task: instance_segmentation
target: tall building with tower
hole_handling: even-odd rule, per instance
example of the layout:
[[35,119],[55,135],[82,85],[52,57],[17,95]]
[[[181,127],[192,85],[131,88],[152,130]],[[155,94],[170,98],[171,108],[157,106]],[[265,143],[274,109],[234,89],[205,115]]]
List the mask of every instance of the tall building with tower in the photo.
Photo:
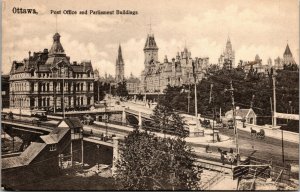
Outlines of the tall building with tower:
[[124,61],[122,55],[121,45],[119,45],[118,51],[118,55],[116,61],[116,68],[115,77],[116,83],[122,82],[124,79]]
[[85,108],[89,108],[94,102],[94,93],[93,89],[94,85],[94,74],[91,61],[83,61],[79,63],[75,61],[71,62],[69,56],[67,56],[60,41],[61,36],[57,33],[54,34],[52,46],[50,50],[46,49],[40,52],[34,52],[32,56],[30,50],[28,57],[23,59],[23,61],[13,61],[10,73],[10,108],[35,109],[41,109],[53,112],[62,111],[64,107],[67,110],[73,110]]
[[294,59],[292,53],[288,44],[287,44],[286,48],[283,54],[283,58],[281,58],[278,56],[274,61],[274,68],[277,69],[283,69],[284,67],[284,65],[297,64]]
[[295,60],[294,59],[288,44],[287,45],[283,55],[283,65],[296,64]]
[[175,86],[180,86],[183,84],[194,84],[193,69],[193,63],[195,66],[195,73],[197,81],[201,80],[204,75],[205,70],[209,64],[209,57],[198,58],[192,59],[191,52],[185,47],[181,53],[178,52],[176,56],[169,60],[166,55],[162,63],[158,59],[158,51],[159,49],[156,43],[154,35],[150,33],[147,36],[146,42],[144,48],[144,54],[145,58],[144,63],[144,69],[141,74],[141,81],[140,92],[162,92],[168,85]]
[[224,49],[223,53],[220,56],[218,60],[218,62],[219,66],[224,68],[227,69],[233,69],[231,68],[235,66],[235,51],[233,50],[231,42],[229,36],[226,43],[225,51]]

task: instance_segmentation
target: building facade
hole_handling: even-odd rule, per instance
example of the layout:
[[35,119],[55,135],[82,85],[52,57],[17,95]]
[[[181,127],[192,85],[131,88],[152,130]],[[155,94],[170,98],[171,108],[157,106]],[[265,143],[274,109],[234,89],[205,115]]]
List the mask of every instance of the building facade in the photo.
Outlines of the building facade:
[[118,54],[116,61],[116,70],[115,75],[116,83],[122,82],[124,79],[124,63],[122,55],[121,45],[119,45]]
[[31,109],[41,109],[54,112],[62,110],[64,106],[66,110],[75,110],[78,108],[88,107],[94,103],[93,90],[94,74],[91,61],[82,61],[81,63],[71,62],[69,57],[65,54],[63,47],[60,42],[60,36],[57,32],[53,37],[53,44],[49,52],[47,48],[40,52],[34,52],[32,56],[30,51],[29,56],[20,62],[14,61],[10,72],[10,107],[14,108]]
[[144,62],[144,69],[141,74],[141,81],[140,92],[162,92],[168,85],[175,86],[180,86],[184,84],[191,84],[195,82],[193,75],[193,64],[195,67],[195,74],[197,82],[201,80],[204,75],[205,70],[209,64],[209,57],[202,58],[198,58],[192,59],[191,54],[186,47],[181,53],[178,52],[175,58],[173,58],[169,61],[166,55],[163,62],[158,61],[158,48],[153,34],[148,34],[146,42],[144,48],[145,61]]
[[139,87],[140,85],[140,81],[136,76],[135,78],[131,72],[131,75],[130,76],[127,80],[126,78],[126,83],[127,89],[129,94],[135,94],[140,93]]
[[274,68],[277,69],[283,69],[284,65],[297,64],[294,59],[291,51],[288,44],[287,44],[286,48],[283,54],[283,58],[281,58],[278,56],[274,61]]
[[221,55],[220,56],[218,60],[219,67],[222,67],[229,70],[233,68],[235,65],[235,51],[233,50],[231,42],[229,37],[228,37],[225,49]]

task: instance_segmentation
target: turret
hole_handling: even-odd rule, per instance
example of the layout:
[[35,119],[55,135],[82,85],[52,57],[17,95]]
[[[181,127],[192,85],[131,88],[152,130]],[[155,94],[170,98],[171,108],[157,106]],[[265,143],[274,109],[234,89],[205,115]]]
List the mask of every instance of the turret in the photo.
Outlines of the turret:
[[146,42],[144,48],[145,61],[144,64],[146,69],[150,63],[153,62],[155,63],[158,62],[158,48],[156,44],[155,39],[153,34],[148,34]]

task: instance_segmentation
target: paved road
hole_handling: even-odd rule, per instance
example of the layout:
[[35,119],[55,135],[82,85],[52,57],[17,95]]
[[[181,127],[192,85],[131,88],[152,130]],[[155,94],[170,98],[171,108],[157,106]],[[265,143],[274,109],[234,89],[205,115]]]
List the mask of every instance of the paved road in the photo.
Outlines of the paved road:
[[[240,155],[246,155],[250,154],[255,150],[257,150],[254,156],[259,158],[268,159],[274,158],[273,159],[274,162],[282,162],[282,144],[281,140],[268,137],[266,137],[263,139],[259,139],[251,136],[249,132],[238,130],[239,140]],[[299,161],[299,145],[295,143],[284,141],[284,150],[285,160],[294,160]],[[234,133],[233,129],[220,129],[220,133],[221,133],[227,136],[234,137]],[[235,142],[227,142],[222,145],[221,149],[227,149],[231,148],[235,149]],[[191,144],[191,146],[196,147],[203,147],[203,144]],[[212,151],[217,151],[218,146],[211,146]]]

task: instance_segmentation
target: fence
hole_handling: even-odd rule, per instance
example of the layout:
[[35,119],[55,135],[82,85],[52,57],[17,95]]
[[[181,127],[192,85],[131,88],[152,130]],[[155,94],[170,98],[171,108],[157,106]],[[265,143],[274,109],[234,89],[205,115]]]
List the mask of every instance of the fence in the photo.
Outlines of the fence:
[[289,164],[281,165],[274,165],[272,164],[272,160],[261,159],[253,157],[250,157],[250,164],[253,165],[270,164],[271,166],[271,168],[263,170],[264,168],[265,167],[255,168],[250,167],[249,171],[249,175],[254,175],[255,172],[261,172],[261,173],[258,177],[263,178],[261,179],[273,178],[271,179],[275,181],[277,180],[284,183],[290,183],[291,167]]

